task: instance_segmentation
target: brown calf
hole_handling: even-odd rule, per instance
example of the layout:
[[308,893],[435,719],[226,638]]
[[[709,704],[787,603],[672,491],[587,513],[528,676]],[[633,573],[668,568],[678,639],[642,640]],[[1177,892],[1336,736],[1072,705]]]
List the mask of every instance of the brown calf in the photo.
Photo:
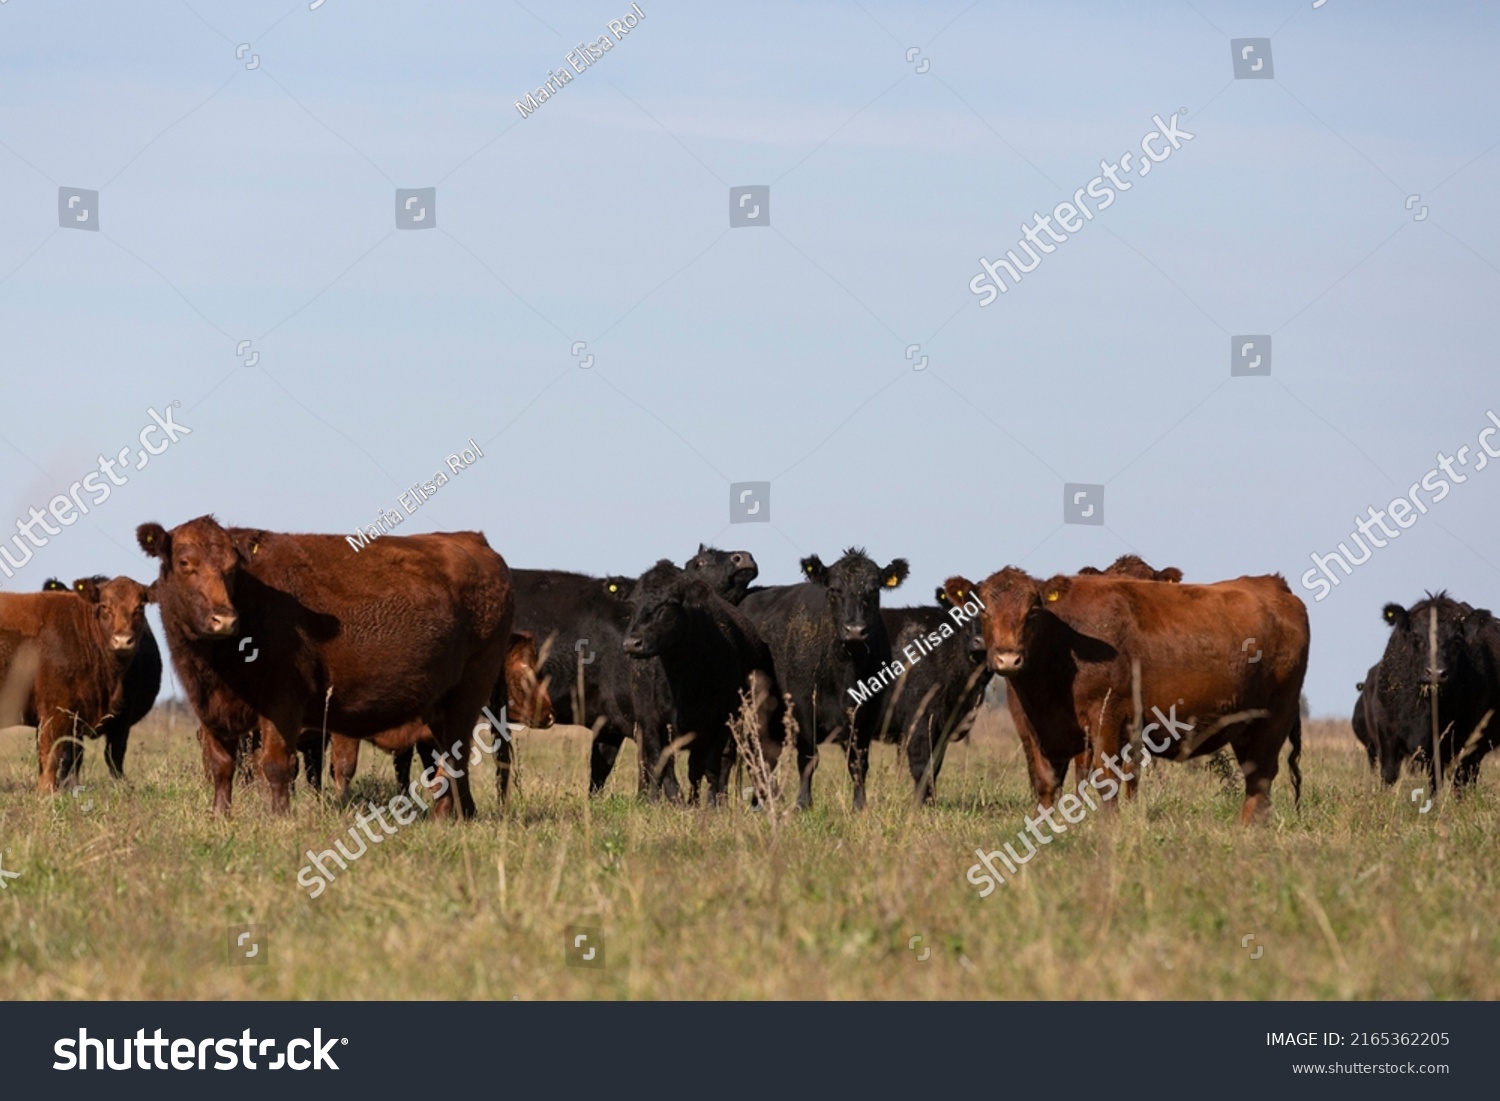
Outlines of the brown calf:
[[143,611],[148,589],[128,577],[120,577],[101,585],[92,580],[80,581],[76,592],[46,592],[31,594],[0,593],[0,726],[27,725],[36,727],[40,792],[56,791],[60,783],[76,783],[82,760],[80,735],[95,736],[111,713],[111,704],[136,651],[145,623]]

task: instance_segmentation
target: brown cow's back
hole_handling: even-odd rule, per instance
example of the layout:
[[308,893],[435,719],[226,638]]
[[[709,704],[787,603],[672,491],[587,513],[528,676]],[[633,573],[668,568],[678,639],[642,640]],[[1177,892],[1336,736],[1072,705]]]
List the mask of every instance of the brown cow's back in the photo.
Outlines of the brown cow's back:
[[[1174,756],[1211,752],[1223,738],[1186,745],[1191,737],[1205,738],[1218,719],[1235,712],[1284,706],[1288,691],[1296,704],[1307,665],[1309,632],[1306,609],[1279,575],[1248,576],[1211,584],[1164,584],[1100,575],[1073,578],[1051,608],[1082,633],[1105,640],[1121,652],[1114,674],[1128,685],[1134,660],[1140,663],[1142,707],[1149,723],[1151,709],[1177,707],[1179,717],[1194,724],[1194,734],[1184,738]],[[1129,693],[1120,703],[1134,711]],[[1051,593],[1055,580],[1043,585]]]

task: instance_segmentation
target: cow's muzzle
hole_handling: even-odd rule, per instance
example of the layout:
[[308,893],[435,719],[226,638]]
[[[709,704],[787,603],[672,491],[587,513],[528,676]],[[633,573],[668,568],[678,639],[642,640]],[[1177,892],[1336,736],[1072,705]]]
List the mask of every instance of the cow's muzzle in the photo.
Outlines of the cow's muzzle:
[[642,657],[646,656],[646,647],[644,639],[638,636],[626,636],[622,644],[624,652],[628,655],[635,657]]
[[212,614],[208,617],[206,628],[206,634],[213,637],[225,637],[234,635],[238,627],[238,614],[232,611]]
[[846,642],[866,642],[868,635],[868,628],[863,624],[845,624],[841,630],[842,640]]
[[116,634],[111,637],[109,644],[111,652],[122,655],[133,653],[137,645],[136,638],[128,634]]
[[1002,676],[1011,676],[1023,670],[1025,663],[1023,655],[1018,651],[992,651],[989,655],[989,665],[994,672]]

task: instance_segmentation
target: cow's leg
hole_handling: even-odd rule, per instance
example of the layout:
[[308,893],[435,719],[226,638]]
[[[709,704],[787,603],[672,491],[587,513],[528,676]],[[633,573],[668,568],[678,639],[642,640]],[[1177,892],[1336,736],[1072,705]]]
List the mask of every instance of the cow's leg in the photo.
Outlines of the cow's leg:
[[667,750],[675,735],[675,728],[669,725],[659,736],[654,755],[655,759],[651,779],[655,793],[669,802],[681,802],[683,798],[682,792],[676,772],[676,754],[667,755]]
[[846,752],[847,764],[853,788],[853,806],[855,810],[864,810],[866,805],[866,796],[865,787],[868,768],[868,761],[870,738],[856,729],[850,732]]
[[274,814],[288,814],[290,809],[290,791],[297,768],[297,747],[302,731],[299,715],[287,713],[277,719],[262,719],[260,724],[261,742],[261,769],[270,790],[271,809]]
[[919,804],[930,805],[934,800],[934,777],[928,774],[934,765],[932,740],[931,717],[920,715],[904,739],[908,768],[914,784],[914,798]]
[[411,781],[411,770],[415,752],[414,748],[410,747],[393,753],[393,768],[398,786],[403,792],[409,789]]
[[241,741],[240,732],[200,727],[198,734],[205,772],[214,788],[212,810],[215,815],[229,815],[231,808],[232,790]]
[[[622,728],[607,722],[594,735],[590,753],[590,774],[589,795],[596,795],[602,790],[613,769],[621,747],[627,734]],[[643,769],[645,764],[645,753],[642,757]],[[643,775],[642,784],[646,783]]]
[[706,747],[706,767],[709,789],[709,804],[714,807],[727,805],[735,759],[735,754],[729,747],[729,737],[725,736],[712,739],[710,744]]
[[795,716],[798,723],[797,742],[797,756],[799,776],[799,785],[797,803],[799,809],[810,809],[813,803],[812,786],[813,776],[818,765],[818,748],[812,719],[802,713]]
[[320,732],[306,732],[298,746],[309,786],[314,793],[321,793],[323,763],[325,752],[325,736]]
[[79,723],[65,706],[38,706],[37,745],[39,768],[38,790],[45,794],[55,793],[60,787],[71,787],[77,784],[81,775],[83,752],[82,742],[78,735]]
[[663,730],[653,724],[638,724],[636,728],[639,753],[639,793],[649,801],[659,800],[665,788],[681,794],[675,772],[675,759],[662,760],[666,742]]
[[129,736],[129,727],[122,723],[111,721],[104,724],[105,754],[106,765],[112,778],[117,780],[124,779],[123,765]]
[[488,751],[492,752],[495,758],[497,789],[500,803],[503,809],[507,801],[514,773],[514,754],[513,735],[509,729],[491,730],[489,737]]
[[1454,795],[1463,795],[1477,779],[1479,771],[1480,763],[1484,755],[1484,746],[1477,752],[1472,752],[1460,760],[1455,768],[1453,777]]
[[[347,796],[351,782],[357,770],[359,751],[359,740],[334,733],[331,737],[330,758],[330,772],[336,794],[341,800]],[[405,791],[405,784],[400,790]]]
[[1246,794],[1240,817],[1242,824],[1258,824],[1268,820],[1272,804],[1271,795],[1272,784],[1279,770],[1279,757],[1284,737],[1273,736],[1276,731],[1285,728],[1273,725],[1269,720],[1260,720],[1249,724],[1231,744],[1243,774]]
[[701,739],[695,739],[688,745],[688,784],[687,803],[694,806],[698,803],[700,795],[700,784],[704,778],[706,765],[706,747]]
[[439,718],[429,724],[443,774],[449,778],[450,788],[434,802],[433,815],[440,818],[456,815],[463,818],[472,818],[476,812],[470,781],[474,731],[480,720],[482,710],[489,702],[499,680],[508,632],[502,632],[486,653],[474,657],[467,667],[464,678],[440,703]]
[[38,793],[49,794],[55,792],[58,786],[59,760],[66,743],[61,744],[57,733],[63,720],[59,713],[51,707],[38,707],[39,717],[36,740],[39,770]]
[[1074,785],[1084,782],[1090,774],[1094,766],[1093,755],[1088,748],[1073,757],[1072,761]]

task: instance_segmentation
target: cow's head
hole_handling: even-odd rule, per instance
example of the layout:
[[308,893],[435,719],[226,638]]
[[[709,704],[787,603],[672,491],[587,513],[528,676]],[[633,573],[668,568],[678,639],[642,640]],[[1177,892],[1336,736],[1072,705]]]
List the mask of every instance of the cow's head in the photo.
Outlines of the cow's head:
[[632,614],[623,639],[623,651],[634,659],[644,659],[659,655],[672,647],[679,637],[687,618],[686,607],[703,587],[703,583],[663,558],[635,583],[631,596]]
[[686,571],[700,578],[712,589],[729,602],[737,605],[744,599],[748,586],[758,577],[758,566],[752,554],[747,551],[726,551],[700,544],[699,550],[685,565]]
[[149,588],[128,577],[122,576],[111,580],[99,578],[81,579],[74,582],[74,590],[88,600],[90,589],[97,593],[97,599],[92,601],[96,618],[100,624],[102,636],[109,650],[120,657],[133,657],[146,626],[145,608],[150,599]]
[[203,516],[167,531],[158,523],[143,523],[137,530],[138,543],[146,554],[160,560],[160,576],[152,588],[165,617],[177,623],[191,635],[207,638],[233,637],[239,627],[239,617],[232,600],[238,571],[258,552],[267,535],[258,531],[232,534],[211,516]]
[[[1432,695],[1437,697],[1438,723],[1446,753],[1449,742],[1461,747],[1474,731],[1468,729],[1448,731],[1454,722],[1468,722],[1467,711],[1472,701],[1483,698],[1486,688],[1482,651],[1486,633],[1496,628],[1490,611],[1475,608],[1439,593],[1406,609],[1394,602],[1385,606],[1382,615],[1392,631],[1376,677],[1381,718],[1378,733],[1382,779],[1389,785],[1398,781],[1403,764],[1411,757],[1426,757],[1431,747]],[[1429,653],[1433,611],[1436,615],[1435,663]]]
[[972,600],[977,589],[984,610],[979,618],[989,667],[997,674],[1008,677],[1024,671],[1034,639],[1038,621],[1044,614],[1048,597],[1055,602],[1066,579],[1054,579],[1053,586],[1045,597],[1042,584],[1017,567],[1009,566],[993,574],[978,586],[962,577],[951,577],[943,586],[949,601],[961,605]]
[[545,685],[538,678],[540,663],[535,635],[529,631],[516,631],[511,634],[505,661],[505,669],[509,714],[511,720],[528,727],[547,728],[552,726],[555,720],[551,701]]
[[1137,555],[1128,554],[1118,557],[1104,572],[1087,566],[1078,573],[1124,577],[1132,579],[1180,583],[1183,575],[1181,570],[1173,567],[1158,570],[1152,567]]
[[146,628],[145,607],[150,598],[148,588],[130,578],[122,576],[111,580],[101,575],[76,580],[70,588],[57,579],[49,579],[43,586],[43,592],[71,592],[88,604],[99,626],[100,636],[106,649],[121,658],[132,657]]
[[861,548],[851,548],[831,567],[825,566],[816,554],[802,560],[801,567],[807,580],[825,589],[828,611],[840,640],[847,645],[864,646],[877,630],[883,629],[879,611],[881,592],[899,587],[908,575],[909,569],[906,559],[897,558],[884,568],[879,567]]
[[[976,665],[984,663],[986,655],[986,648],[982,625],[982,615],[968,617],[965,622],[957,624],[958,633],[962,639],[968,661]],[[956,606],[943,585],[936,588],[936,602],[946,612],[955,606],[962,607],[962,603]],[[954,578],[960,582],[955,588],[971,595],[966,599],[972,599],[972,589],[959,578]]]

